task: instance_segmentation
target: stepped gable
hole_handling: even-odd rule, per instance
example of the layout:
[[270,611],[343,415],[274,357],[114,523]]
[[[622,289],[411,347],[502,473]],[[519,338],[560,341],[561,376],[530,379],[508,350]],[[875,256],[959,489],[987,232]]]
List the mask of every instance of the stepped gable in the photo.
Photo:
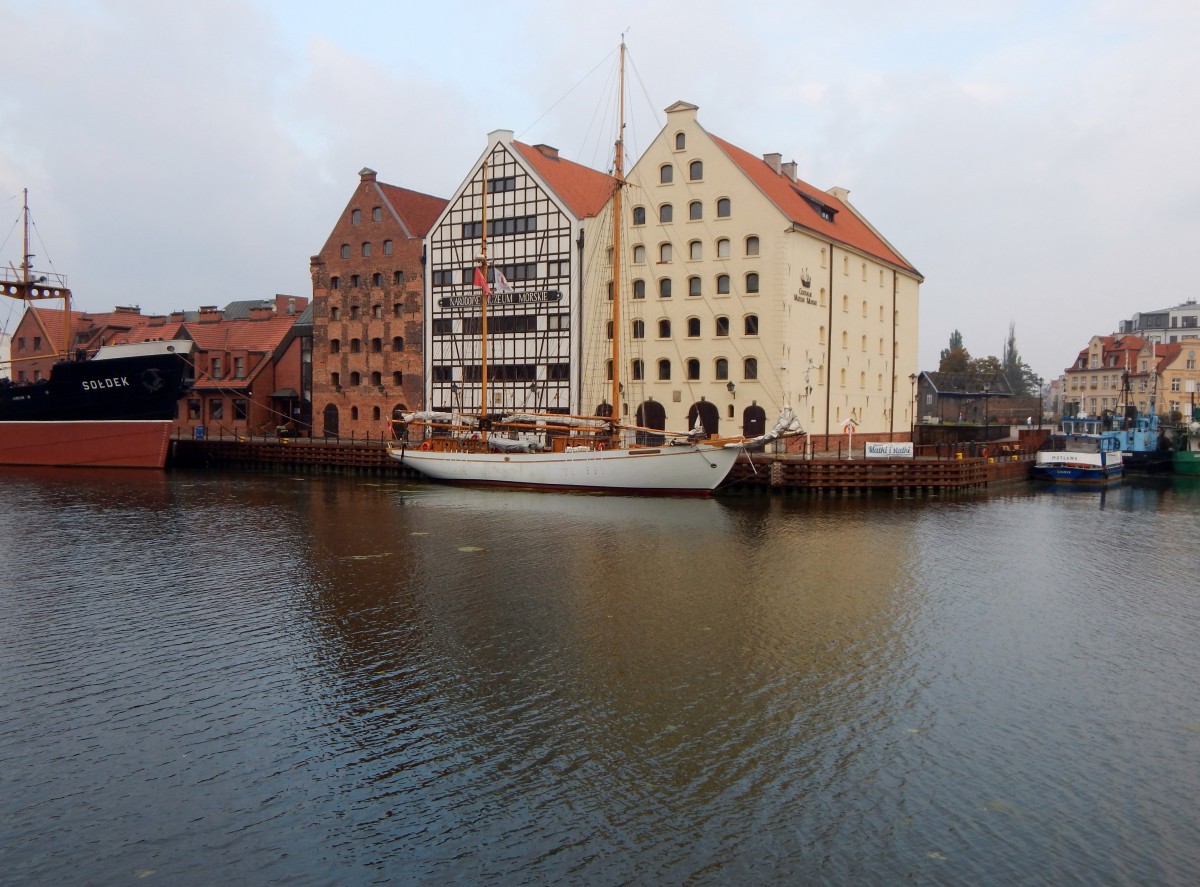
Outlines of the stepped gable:
[[[759,189],[795,224],[813,231],[834,242],[838,242],[918,276],[919,272],[861,217],[855,209],[832,194],[777,171],[764,160],[710,133],[710,137]],[[822,215],[822,206],[832,210],[833,219],[829,220]]]
[[544,145],[532,146],[513,140],[512,145],[546,183],[564,202],[569,210],[578,218],[592,218],[598,214],[612,195],[616,180],[609,175],[560,157],[556,149]]

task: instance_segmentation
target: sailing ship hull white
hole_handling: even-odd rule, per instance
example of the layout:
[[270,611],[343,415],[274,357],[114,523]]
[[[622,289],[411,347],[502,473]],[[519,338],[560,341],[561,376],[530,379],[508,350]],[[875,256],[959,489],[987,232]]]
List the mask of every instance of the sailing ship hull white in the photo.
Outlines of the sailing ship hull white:
[[461,453],[393,447],[389,450],[391,456],[433,480],[454,483],[559,490],[687,495],[707,495],[723,481],[742,449],[735,447],[717,447],[701,444],[574,452],[520,453]]

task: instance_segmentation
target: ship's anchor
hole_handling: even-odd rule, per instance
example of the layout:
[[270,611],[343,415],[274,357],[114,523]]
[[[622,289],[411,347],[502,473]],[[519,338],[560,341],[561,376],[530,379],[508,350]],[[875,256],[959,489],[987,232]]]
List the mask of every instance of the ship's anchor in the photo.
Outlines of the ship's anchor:
[[158,369],[151,368],[143,371],[142,376],[142,385],[145,390],[150,393],[154,393],[162,389],[164,385],[164,380],[161,373]]

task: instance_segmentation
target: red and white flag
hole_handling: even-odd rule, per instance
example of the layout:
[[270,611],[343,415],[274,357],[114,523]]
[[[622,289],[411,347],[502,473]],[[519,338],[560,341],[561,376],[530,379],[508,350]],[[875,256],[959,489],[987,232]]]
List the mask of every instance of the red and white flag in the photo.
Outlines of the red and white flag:
[[495,283],[495,291],[502,293],[513,293],[514,291],[512,287],[500,270],[498,268],[494,269]]
[[479,267],[475,267],[474,284],[482,289],[485,295],[490,296],[492,295],[492,291],[482,271]]

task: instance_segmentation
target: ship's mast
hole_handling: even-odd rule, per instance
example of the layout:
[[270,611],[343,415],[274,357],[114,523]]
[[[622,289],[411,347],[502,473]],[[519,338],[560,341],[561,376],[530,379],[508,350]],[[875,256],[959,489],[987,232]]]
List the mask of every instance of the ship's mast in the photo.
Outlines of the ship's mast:
[[479,262],[479,272],[482,276],[480,284],[481,330],[481,347],[480,351],[481,369],[481,384],[480,425],[481,439],[486,447],[488,424],[488,294],[487,223],[488,160],[485,156],[482,166],[482,211],[481,244]]
[[35,299],[61,299],[63,303],[63,356],[70,356],[73,330],[71,316],[71,292],[66,286],[66,279],[62,275],[47,273],[39,277],[34,273],[32,263],[33,255],[30,250],[30,218],[27,187],[23,191],[23,207],[22,211],[23,235],[22,260],[15,281],[6,271],[0,274],[4,282],[0,292],[23,301],[28,305]]
[[612,386],[611,393],[612,419],[614,436],[620,433],[617,429],[620,421],[621,395],[620,366],[621,313],[620,309],[622,292],[620,272],[621,248],[621,232],[623,220],[622,193],[625,183],[623,168],[624,91],[625,45],[622,35],[619,60],[619,93],[618,102],[619,114],[617,138],[615,143],[613,213],[612,335]]

